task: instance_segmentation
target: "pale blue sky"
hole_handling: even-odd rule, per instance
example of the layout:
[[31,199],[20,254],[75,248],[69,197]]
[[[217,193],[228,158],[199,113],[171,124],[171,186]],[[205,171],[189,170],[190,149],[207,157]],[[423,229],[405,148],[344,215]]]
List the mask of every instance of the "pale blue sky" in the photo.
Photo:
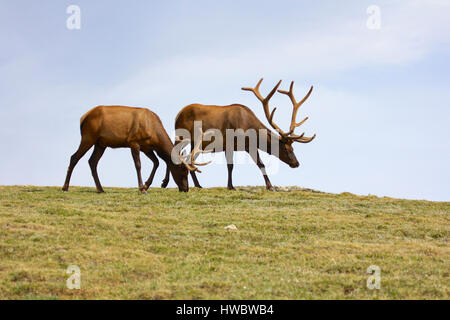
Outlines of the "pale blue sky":
[[[295,170],[280,162],[278,172],[270,177],[273,185],[295,185],[331,192],[348,192],[415,199],[450,200],[450,149],[449,145],[450,93],[450,0],[352,1],[152,1],[1,1],[0,5],[0,135],[1,139],[0,184],[62,185],[70,156],[77,148],[80,140],[79,117],[95,105],[117,104],[148,107],[160,116],[169,134],[173,131],[174,118],[182,107],[193,102],[223,105],[239,102],[247,105],[265,122],[261,106],[250,93],[239,90],[243,86],[252,86],[264,75],[262,90],[269,90],[281,78],[285,89],[295,79],[297,97],[303,96],[312,84],[315,91],[301,109],[299,117],[310,116],[303,129],[310,135],[317,132],[317,138],[310,144],[296,144],[295,150],[301,165]],[[104,186],[137,186],[135,171],[129,149],[108,149],[99,164],[99,175]],[[251,163],[234,167],[234,185],[265,185],[257,167]],[[198,178],[203,186],[226,186],[226,167],[222,164],[214,164],[205,168]],[[94,185],[87,162],[89,154],[80,161],[73,175],[71,185]],[[291,109],[288,99],[282,95],[273,97],[277,107],[276,120],[284,129],[288,126]],[[381,29],[377,31],[366,28],[367,8],[372,3],[381,8]],[[81,7],[81,30],[68,30],[66,9],[71,3]],[[142,155],[144,178],[151,172],[151,162]],[[156,175],[154,186],[159,186],[166,169],[163,164]]]

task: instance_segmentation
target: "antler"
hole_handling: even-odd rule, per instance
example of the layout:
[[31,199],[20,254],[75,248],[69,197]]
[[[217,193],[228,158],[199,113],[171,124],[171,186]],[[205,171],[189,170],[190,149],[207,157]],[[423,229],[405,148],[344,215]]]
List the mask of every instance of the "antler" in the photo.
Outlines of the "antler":
[[286,139],[290,139],[299,142],[306,143],[310,142],[315,138],[316,134],[311,137],[304,137],[304,133],[300,135],[301,136],[293,134],[295,128],[301,126],[309,118],[306,117],[298,123],[296,123],[296,118],[298,110],[303,103],[308,99],[312,92],[314,86],[311,86],[310,90],[306,95],[301,101],[297,102],[293,93],[294,80],[293,82],[292,80],[289,91],[279,89],[278,92],[284,94],[288,95],[293,105],[293,109],[290,128],[289,132],[284,136]]
[[304,133],[300,135],[293,134],[296,127],[301,126],[309,118],[307,117],[298,123],[296,123],[296,118],[299,107],[307,100],[313,90],[312,86],[307,94],[301,101],[297,102],[294,96],[293,91],[293,87],[294,83],[292,80],[289,92],[281,89],[277,92],[285,94],[289,96],[293,105],[293,111],[291,121],[290,129],[287,133],[281,130],[278,125],[273,122],[274,113],[277,108],[275,107],[270,113],[269,108],[269,101],[278,88],[281,83],[281,79],[277,84],[267,96],[263,98],[259,90],[260,85],[264,79],[262,77],[254,88],[247,87],[243,87],[242,90],[250,91],[254,93],[257,98],[261,101],[267,119],[270,125],[285,139],[305,143],[311,142],[315,138],[315,134],[311,137],[304,137]]
[[273,122],[273,118],[276,107],[272,110],[272,112],[269,111],[269,101],[276,91],[281,83],[281,79],[278,83],[272,90],[265,98],[262,97],[259,91],[259,87],[263,80],[263,78],[261,78],[257,84],[255,88],[245,87],[242,88],[242,90],[249,91],[253,92],[257,98],[261,101],[262,104],[264,109],[265,115],[269,123],[281,136],[285,136],[286,134]]
[[[196,171],[200,173],[202,172],[196,167],[199,166],[203,166],[208,164],[212,162],[213,161],[209,161],[204,163],[196,163],[195,160],[200,153],[209,153],[213,151],[214,150],[202,150],[200,149],[204,137],[204,133],[200,130],[201,136],[198,140],[194,147],[189,154],[180,154],[180,159],[183,164],[191,171]],[[191,140],[189,139],[183,139],[181,143],[186,144],[179,150],[181,150],[191,142]]]

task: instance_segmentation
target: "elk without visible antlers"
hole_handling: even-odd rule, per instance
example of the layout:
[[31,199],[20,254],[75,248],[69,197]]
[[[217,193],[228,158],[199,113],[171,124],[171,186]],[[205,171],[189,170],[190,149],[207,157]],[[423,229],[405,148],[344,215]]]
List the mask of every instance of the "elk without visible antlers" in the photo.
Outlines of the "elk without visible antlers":
[[[80,120],[80,127],[82,139],[78,150],[72,155],[63,188],[64,192],[68,190],[72,171],[82,156],[94,145],[94,150],[90,158],[89,163],[96,186],[98,192],[103,192],[97,173],[97,165],[107,147],[116,148],[130,148],[137,172],[139,189],[144,192],[148,189],[152,182],[159,163],[155,153],[166,162],[169,171],[172,175],[180,191],[188,191],[188,170],[198,170],[195,163],[188,164],[184,162],[180,164],[173,163],[171,156],[174,146],[157,115],[148,109],[119,106],[99,106],[88,111]],[[140,151],[153,160],[154,166],[150,176],[146,183],[142,184],[141,172]]]

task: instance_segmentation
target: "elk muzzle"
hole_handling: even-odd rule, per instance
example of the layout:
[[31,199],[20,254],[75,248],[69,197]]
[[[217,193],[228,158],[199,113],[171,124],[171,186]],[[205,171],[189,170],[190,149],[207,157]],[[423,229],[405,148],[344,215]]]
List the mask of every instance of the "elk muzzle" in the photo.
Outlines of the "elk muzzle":
[[299,163],[296,159],[295,161],[289,163],[289,166],[292,168],[298,168],[300,164]]

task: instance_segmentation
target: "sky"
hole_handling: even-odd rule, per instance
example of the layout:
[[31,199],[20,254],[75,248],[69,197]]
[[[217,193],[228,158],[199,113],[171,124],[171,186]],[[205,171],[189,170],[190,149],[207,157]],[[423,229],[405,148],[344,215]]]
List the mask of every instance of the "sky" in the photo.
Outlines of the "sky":
[[[283,90],[294,80],[296,97],[302,98],[313,84],[315,90],[299,111],[298,119],[309,118],[299,131],[318,135],[312,143],[293,145],[301,167],[294,169],[267,154],[262,158],[270,168],[272,185],[281,186],[295,185],[333,193],[345,192],[402,198],[450,201],[450,36],[450,0],[330,1],[114,1],[10,1],[0,0],[0,185],[30,185],[59,186],[63,184],[70,156],[76,151],[80,140],[79,117],[96,105],[122,105],[148,108],[158,114],[169,134],[174,135],[174,117],[183,106],[193,103],[224,105],[235,103],[247,105],[267,125],[261,105],[251,93],[240,90],[244,86],[254,86],[260,78],[265,77],[261,89],[264,95],[281,79]],[[126,149],[107,149],[99,164],[99,175],[103,186],[137,187],[136,174],[130,151]],[[197,178],[204,187],[227,186],[227,170],[224,162],[216,157],[214,163],[204,168]],[[258,168],[250,160],[234,167],[233,182],[235,186],[264,185],[264,180]],[[271,103],[278,108],[274,120],[284,129],[288,129],[292,107],[287,96],[276,94]],[[71,185],[95,186],[88,165],[89,152],[74,170]],[[81,9],[80,29],[67,29],[67,7],[77,5]],[[151,172],[151,161],[141,154],[142,174],[145,180]],[[372,28],[373,12],[367,9],[372,5],[379,7],[379,29]],[[153,185],[158,188],[166,170],[162,161]],[[172,180],[169,187],[176,187]]]

